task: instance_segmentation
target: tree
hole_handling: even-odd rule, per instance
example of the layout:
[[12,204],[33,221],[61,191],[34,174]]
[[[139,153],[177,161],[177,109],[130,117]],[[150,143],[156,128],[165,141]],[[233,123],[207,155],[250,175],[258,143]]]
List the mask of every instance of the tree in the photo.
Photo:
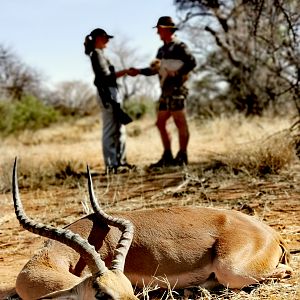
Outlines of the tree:
[[[156,99],[159,89],[159,82],[157,76],[153,77],[137,76],[133,78],[128,76],[125,76],[118,80],[121,81],[120,90],[122,96],[125,102],[130,99],[139,97],[143,98]],[[117,40],[111,40],[110,52],[113,62],[117,69],[126,69],[132,67],[137,67],[140,65],[144,66],[150,65],[150,61],[147,61],[146,57],[138,53],[137,47],[132,46],[132,44],[128,38],[124,37]]]
[[90,85],[81,81],[76,80],[74,81],[68,81],[62,82],[56,85],[55,89],[47,96],[45,101],[52,106],[59,110],[66,115],[72,115],[76,114],[81,115],[88,115],[98,111],[98,107],[96,98],[95,91]]
[[24,63],[9,48],[0,45],[0,93],[2,97],[7,97],[14,100],[20,100],[26,95],[32,95],[36,96],[39,92],[40,88],[40,80],[41,76],[37,71],[31,68]]
[[300,88],[299,84],[300,78],[300,39],[299,35],[300,15],[300,2],[296,0],[218,0],[209,1],[203,0],[174,0],[177,7],[186,13],[182,21],[182,25],[188,25],[190,29],[198,29],[198,37],[203,32],[209,35],[214,44],[206,58],[205,62],[200,66],[202,70],[214,75],[210,77],[216,80],[225,82],[229,85],[226,94],[223,98],[232,99],[235,108],[247,115],[260,114],[269,106],[278,107],[283,104],[286,106],[294,104],[300,114]]

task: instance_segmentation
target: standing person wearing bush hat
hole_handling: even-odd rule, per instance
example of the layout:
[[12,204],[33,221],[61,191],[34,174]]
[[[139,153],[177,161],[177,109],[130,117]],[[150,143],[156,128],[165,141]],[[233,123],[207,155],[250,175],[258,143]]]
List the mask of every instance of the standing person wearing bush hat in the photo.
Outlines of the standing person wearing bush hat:
[[113,36],[106,33],[106,31],[100,28],[95,28],[90,34],[86,36],[84,44],[85,48],[85,54],[90,57],[92,66],[95,76],[94,84],[97,88],[102,115],[102,146],[105,165],[107,174],[110,172],[115,173],[121,169],[133,167],[126,162],[125,147],[125,125],[132,121],[130,117],[121,110],[122,100],[118,91],[117,78],[126,75],[128,70],[123,70],[116,72],[114,67],[105,55],[104,51],[109,41]]
[[[160,133],[164,151],[160,160],[149,167],[162,167],[176,165],[186,165],[188,162],[187,149],[189,138],[189,132],[185,110],[185,102],[188,94],[188,90],[185,84],[189,73],[196,67],[196,61],[194,57],[191,53],[186,44],[177,39],[175,33],[178,29],[173,20],[170,16],[163,16],[158,19],[157,25],[153,28],[157,28],[157,32],[163,42],[163,46],[159,48],[154,62],[148,67],[140,69],[135,68],[131,68],[127,74],[134,76],[139,74],[147,76],[158,74],[160,79],[161,93],[159,100],[156,125]],[[167,122],[170,117],[172,117],[178,130],[179,140],[179,150],[174,160],[171,148],[171,138],[166,128]]]

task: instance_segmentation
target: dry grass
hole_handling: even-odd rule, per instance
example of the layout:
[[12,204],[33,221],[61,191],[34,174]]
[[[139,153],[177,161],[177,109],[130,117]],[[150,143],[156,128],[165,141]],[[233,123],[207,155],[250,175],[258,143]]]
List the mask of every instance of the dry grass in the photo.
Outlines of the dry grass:
[[[128,135],[127,149],[129,162],[137,165],[137,171],[113,176],[101,176],[104,170],[102,158],[100,136],[100,125],[97,118],[82,119],[73,124],[64,124],[34,133],[25,132],[16,139],[8,138],[2,142],[0,150],[1,159],[0,166],[0,200],[5,213],[0,216],[1,233],[0,262],[6,268],[0,272],[4,289],[13,285],[11,281],[42,239],[38,238],[33,239],[31,234],[20,230],[12,209],[10,196],[12,164],[15,156],[19,156],[19,180],[25,209],[37,220],[59,226],[63,226],[86,214],[89,209],[86,197],[86,164],[90,165],[94,179],[95,190],[102,205],[107,211],[143,209],[176,205],[204,205],[240,209],[250,213],[254,213],[280,231],[293,250],[300,249],[300,239],[299,174],[300,166],[295,154],[293,136],[289,130],[293,121],[286,119],[274,119],[260,118],[246,119],[240,116],[235,116],[229,119],[221,118],[202,123],[190,122],[191,138],[189,148],[190,165],[185,168],[170,168],[155,172],[149,172],[146,166],[161,157],[162,148],[153,120],[136,121],[127,127]],[[232,299],[283,299],[292,300],[300,298],[300,257],[297,253],[293,258],[292,264],[296,273],[291,279],[280,282],[270,282],[251,289],[236,291],[224,289],[212,292],[204,289],[178,291],[172,287],[162,293],[149,286],[140,292],[140,299]],[[174,125],[170,122],[169,129],[174,135],[173,148],[176,153],[178,142]]]
[[289,166],[294,160],[295,156],[294,140],[288,129],[268,137],[260,139],[256,141],[239,145],[235,145],[235,148],[226,153],[213,153],[210,160],[214,160],[216,164],[222,165],[235,173],[239,172],[243,172],[253,176],[262,176],[268,174],[278,174],[284,168]]
[[[9,177],[11,166],[15,156],[19,157],[21,176],[21,186],[33,189],[42,188],[48,185],[68,184],[68,176],[70,185],[73,179],[77,180],[85,170],[86,163],[98,170],[103,167],[100,137],[100,125],[98,119],[94,117],[78,120],[75,124],[62,124],[33,133],[25,132],[16,139],[10,138],[4,141],[0,150],[0,154],[2,158],[0,165],[2,175],[0,179],[0,191],[10,190],[10,181]],[[272,120],[255,118],[249,120],[237,115],[229,119],[220,119],[211,120],[204,124],[191,123],[191,137],[189,150],[190,162],[199,161],[208,161],[218,167],[222,165],[233,171],[241,171],[254,176],[263,175],[267,173],[277,173],[292,162],[295,157],[295,151],[292,136],[287,129],[290,125],[289,121],[285,119]],[[127,127],[128,137],[128,160],[143,168],[160,157],[162,148],[152,119],[133,123]],[[174,154],[178,146],[175,126],[171,122],[168,126],[174,137],[173,144]],[[141,132],[137,136],[136,132]]]

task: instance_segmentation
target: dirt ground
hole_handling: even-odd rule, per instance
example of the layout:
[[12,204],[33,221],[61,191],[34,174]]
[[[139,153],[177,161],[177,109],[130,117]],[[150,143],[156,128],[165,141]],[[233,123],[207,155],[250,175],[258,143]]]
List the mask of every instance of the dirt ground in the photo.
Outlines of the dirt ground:
[[[246,213],[255,215],[280,232],[288,244],[292,254],[291,266],[294,270],[293,276],[280,282],[271,283],[272,288],[265,293],[264,288],[257,288],[253,295],[240,291],[237,299],[300,299],[300,162],[295,162],[293,166],[279,175],[273,175],[262,178],[255,178],[248,176],[230,176],[202,156],[201,161],[197,156],[191,157],[189,166],[184,168],[176,167],[150,171],[143,165],[139,163],[139,158],[131,157],[131,162],[137,162],[137,168],[133,171],[109,176],[102,174],[101,164],[95,163],[92,170],[95,191],[99,201],[107,212],[122,210],[147,209],[178,205],[210,206],[241,210]],[[27,232],[20,227],[15,217],[12,201],[11,192],[7,190],[0,195],[1,210],[0,211],[0,299],[7,299],[8,295],[13,294],[16,276],[26,262],[43,243],[44,239]],[[37,190],[21,189],[21,195],[27,215],[42,222],[58,226],[63,226],[85,215],[87,203],[86,179],[85,174],[81,172],[76,186],[52,185]],[[211,296],[203,299],[215,299]],[[67,146],[74,147],[71,142]],[[198,147],[196,143],[190,147]],[[231,297],[224,297],[219,299],[228,299]],[[138,143],[137,148],[143,146]]]

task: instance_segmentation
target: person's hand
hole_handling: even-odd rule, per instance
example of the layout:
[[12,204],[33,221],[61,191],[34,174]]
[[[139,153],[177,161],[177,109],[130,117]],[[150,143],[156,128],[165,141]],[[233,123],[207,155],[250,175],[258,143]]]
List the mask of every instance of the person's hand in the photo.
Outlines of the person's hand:
[[140,73],[139,69],[135,68],[131,68],[127,70],[127,74],[130,76],[137,76],[139,73],[140,75]]
[[161,60],[157,59],[156,59],[152,61],[150,65],[150,69],[151,69],[156,72],[159,72],[161,64]]

